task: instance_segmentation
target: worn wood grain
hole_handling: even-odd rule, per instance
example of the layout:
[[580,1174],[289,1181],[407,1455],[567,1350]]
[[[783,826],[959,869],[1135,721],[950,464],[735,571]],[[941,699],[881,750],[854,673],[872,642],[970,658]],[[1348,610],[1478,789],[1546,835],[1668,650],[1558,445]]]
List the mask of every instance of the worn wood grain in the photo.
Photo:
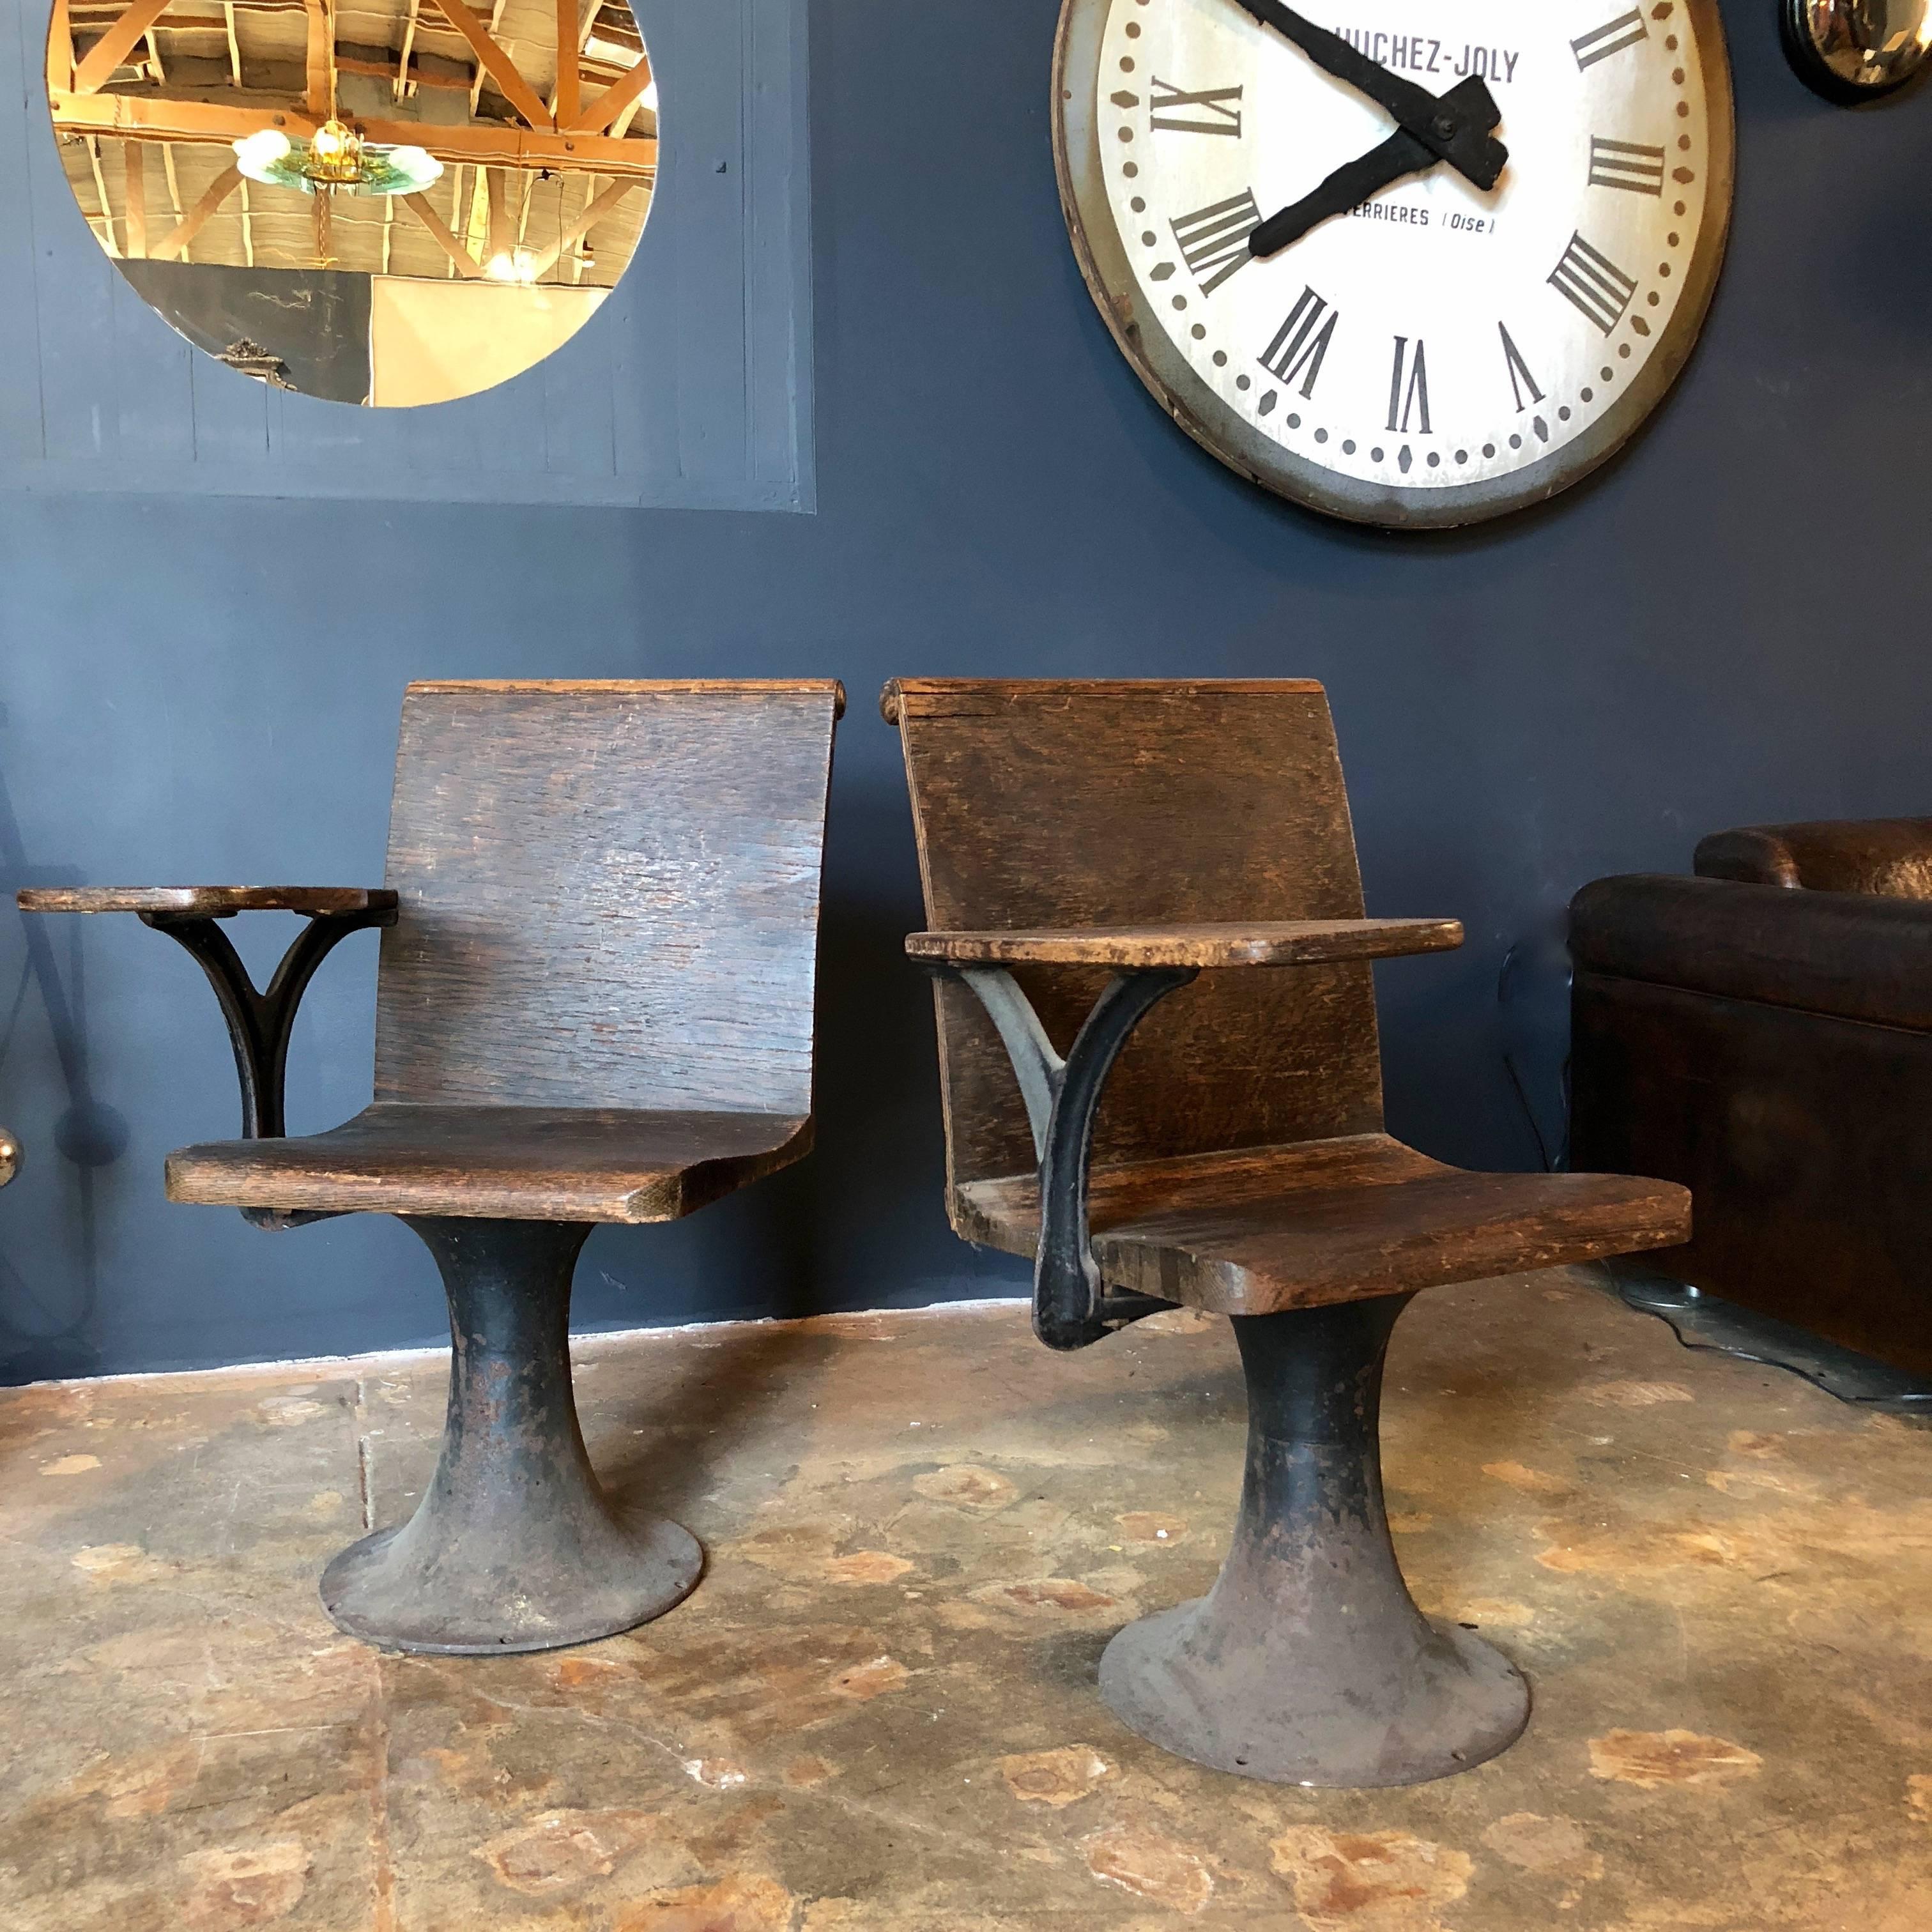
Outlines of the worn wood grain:
[[[1114,1068],[1096,1118],[1088,1212],[1093,1252],[1106,1285],[1229,1314],[1260,1315],[1681,1243],[1689,1229],[1689,1195],[1678,1186],[1615,1175],[1474,1174],[1438,1163],[1384,1132],[1370,956],[1454,946],[1461,932],[1453,920],[1367,920],[1326,697],[1312,683],[1084,683],[908,680],[887,688],[884,707],[902,734],[931,932],[908,942],[916,957],[1010,968],[1063,1053],[1112,967],[1210,968],[1151,1011]],[[1039,1184],[1024,1104],[998,1035],[965,988],[941,982],[937,993],[952,1221],[966,1238],[1029,1256],[1040,1240]],[[1238,962],[1286,970],[1216,971]]]
[[224,919],[246,910],[284,910],[312,916],[344,914],[394,908],[398,897],[394,890],[328,887],[223,886],[148,887],[24,888],[16,896],[21,910],[42,913],[146,913]]
[[[1688,1196],[1681,1187],[1618,1175],[1476,1174],[1438,1162],[1384,1134],[1094,1168],[1090,1216],[1095,1256],[1108,1284],[1228,1315],[1250,1315],[1395,1293],[1676,1244],[1687,1232]],[[962,1189],[958,1223],[968,1238],[1017,1254],[1031,1255],[1038,1234],[1038,1183],[1026,1174]]]
[[166,1162],[167,1193],[176,1201],[333,1213],[357,1212],[637,1223],[674,1220],[805,1155],[812,1144],[811,1120],[758,1113],[649,1112],[613,1109],[437,1106],[377,1102],[333,1131],[297,1138],[212,1143],[178,1150]]
[[[1249,921],[1360,920],[1364,909],[1339,758],[1322,688],[1308,681],[1036,682],[903,680],[887,688],[885,704],[901,728],[930,926],[936,929],[1049,929]],[[1292,972],[1212,974],[1172,994],[1143,1022],[1113,1071],[1095,1128],[1095,1160],[1102,1163],[1372,1131],[1382,1125],[1376,1022],[1369,967],[1346,962]],[[943,984],[937,990],[950,1186],[1032,1172],[1034,1147],[1005,1052],[970,991]],[[1102,968],[1033,965],[1015,973],[1063,1053],[1108,976]]]
[[777,683],[412,685],[405,698],[386,876],[400,896],[399,923],[385,936],[379,989],[375,1099],[383,1102],[808,1115],[812,1105],[813,992],[826,788],[838,687],[826,680]]
[[1280,966],[1396,956],[1453,949],[1462,943],[1462,928],[1454,920],[1410,919],[1285,922],[1251,925],[1234,923],[1125,928],[978,932],[922,932],[908,936],[904,949],[911,958],[962,964],[1090,964],[1131,969],[1165,967]]
[[818,682],[487,682],[412,685],[405,695],[386,889],[104,889],[36,894],[40,910],[114,910],[218,916],[264,906],[317,913],[395,907],[380,958],[375,1104],[329,1133],[212,1143],[179,1150],[167,1165],[171,1198],[290,1211],[638,1222],[675,1217],[801,1156],[811,1146],[814,997],[826,795],[839,686]]

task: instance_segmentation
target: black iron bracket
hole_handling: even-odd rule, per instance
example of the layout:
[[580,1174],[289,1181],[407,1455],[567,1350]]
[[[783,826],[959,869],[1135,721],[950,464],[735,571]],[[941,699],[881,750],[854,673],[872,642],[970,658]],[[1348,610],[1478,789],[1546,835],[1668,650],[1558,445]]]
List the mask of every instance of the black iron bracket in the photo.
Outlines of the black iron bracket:
[[1163,968],[1116,974],[1091,1009],[1064,1060],[1055,1052],[1029,999],[1004,968],[940,966],[934,969],[964,982],[979,998],[1006,1046],[1021,1089],[1038,1159],[1040,1226],[1034,1276],[1034,1323],[1036,1334],[1048,1347],[1067,1351],[1091,1345],[1120,1328],[1173,1305],[1157,1298],[1106,1288],[1092,1253],[1090,1222],[1090,1172],[1094,1124],[1108,1075],[1136,1026],[1162,998],[1196,977],[1195,968]]
[[[284,1089],[288,1047],[300,1000],[318,968],[334,946],[356,930],[394,925],[397,908],[386,904],[351,912],[307,914],[308,922],[286,951],[265,989],[258,990],[216,916],[143,911],[138,915],[144,923],[176,940],[196,958],[215,993],[229,1031],[240,1084],[242,1138],[281,1138],[285,1135]],[[269,1229],[284,1229],[328,1216],[304,1211],[245,1208],[239,1210],[252,1225]]]

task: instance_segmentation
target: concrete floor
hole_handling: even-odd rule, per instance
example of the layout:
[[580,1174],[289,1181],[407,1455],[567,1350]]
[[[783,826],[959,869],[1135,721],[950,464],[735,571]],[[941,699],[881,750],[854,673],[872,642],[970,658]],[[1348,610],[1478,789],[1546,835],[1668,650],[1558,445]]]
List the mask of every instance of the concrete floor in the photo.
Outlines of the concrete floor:
[[1269,1787],[1202,1772],[1146,1746],[1112,1720],[1092,1688],[1099,1650],[1124,1621],[1202,1592],[1225,1544],[1243,1453],[1241,1388],[1226,1324],[1169,1315],[1071,1359],[1048,1354],[1013,1306],[591,1340],[578,1353],[591,1451],[614,1484],[680,1518],[705,1542],[710,1567],[695,1596],[656,1625],[571,1653],[472,1661],[384,1657],[338,1634],[320,1612],[314,1580],[342,1542],[405,1514],[433,1462],[445,1371],[434,1357],[32,1388],[0,1396],[0,1652],[8,1691],[0,1798],[0,1923],[9,1932],[218,1932],[254,1926],[388,1932],[983,1932],[998,1928],[1286,1928],[1286,1932],[1924,1931],[1932,1926],[1932,1432],[1842,1406],[1790,1376],[1681,1348],[1661,1323],[1624,1309],[1581,1274],[1426,1294],[1396,1331],[1385,1427],[1390,1498],[1405,1566],[1424,1606],[1478,1625],[1523,1666],[1537,1700],[1526,1737],[1495,1762],[1428,1787],[1352,1794]]

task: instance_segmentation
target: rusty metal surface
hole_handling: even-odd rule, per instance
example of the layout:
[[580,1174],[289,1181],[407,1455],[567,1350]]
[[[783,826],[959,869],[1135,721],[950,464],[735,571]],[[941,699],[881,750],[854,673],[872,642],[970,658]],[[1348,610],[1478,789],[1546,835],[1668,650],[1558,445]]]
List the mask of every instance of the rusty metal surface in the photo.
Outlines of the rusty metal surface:
[[321,1578],[323,1607],[343,1630],[385,1648],[431,1653],[485,1654],[558,1648],[612,1634],[652,1619],[682,1600],[696,1583],[704,1560],[697,1541],[674,1522],[621,1515],[599,1488],[583,1442],[574,1400],[567,1342],[572,1273],[591,1224],[404,1217],[438,1261],[449,1304],[453,1351],[441,1454],[428,1491],[406,1524],[365,1537],[337,1556]]
[[1154,1743],[1217,1770],[1286,1784],[1366,1787],[1416,1784],[1473,1768],[1502,1751],[1520,1735],[1529,1716],[1529,1689],[1514,1664],[1468,1631],[1426,1618],[1412,1600],[1398,1564],[1384,1512],[1378,1424],[1384,1358],[1396,1319],[1412,1297],[1399,1296],[1233,1320],[1248,1393],[1248,1447],[1241,1502],[1228,1558],[1206,1598],[1127,1626],[1109,1645],[1100,1666],[1101,1695],[1121,1720]]

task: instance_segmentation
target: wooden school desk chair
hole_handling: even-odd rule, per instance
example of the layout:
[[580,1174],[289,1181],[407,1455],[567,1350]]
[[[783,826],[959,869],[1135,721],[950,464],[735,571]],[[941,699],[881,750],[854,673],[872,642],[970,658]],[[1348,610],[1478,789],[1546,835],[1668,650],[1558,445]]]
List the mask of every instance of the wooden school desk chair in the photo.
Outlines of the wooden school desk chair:
[[1076,682],[902,679],[886,686],[882,708],[902,736],[929,926],[906,950],[934,970],[952,1225],[966,1239],[1035,1258],[1035,1328],[1048,1346],[1075,1349],[1176,1303],[1232,1317],[1248,1388],[1246,1473],[1231,1555],[1208,1597],[1127,1626],[1100,1664],[1102,1697],[1139,1735],[1199,1763],[1274,1781],[1362,1786],[1421,1781],[1475,1765],[1508,1747],[1528,1720],[1528,1689],[1514,1666],[1478,1637],[1420,1612],[1399,1571],[1383,1509],[1377,1428],[1382,1368],[1393,1324],[1416,1291],[1683,1241],[1690,1198],[1681,1186],[1607,1175],[1469,1174],[1426,1157],[1384,1131],[1371,960],[1459,945],[1454,920],[1366,919],[1342,772],[1324,692],[1312,682]]
[[[385,889],[161,888],[23,891],[30,911],[132,911],[194,953],[221,1001],[242,1081],[243,1138],[181,1149],[166,1166],[170,1199],[236,1205],[258,1226],[283,1229],[342,1213],[392,1213],[416,1231],[436,1258],[447,1294],[454,1354],[440,1462],[414,1516],[342,1551],[322,1577],[323,1604],[344,1630],[388,1648],[464,1654],[547,1649],[621,1631],[670,1609],[697,1581],[702,1552],[680,1526],[620,1515],[597,1485],[578,1430],[568,1352],[568,1306],[576,1257],[595,1224],[674,1220],[802,1156],[812,1143],[814,989],[826,787],[841,688],[831,680],[784,682],[443,682],[411,685],[403,710]],[[323,956],[346,932],[382,926],[373,1104],[332,1132],[284,1136],[282,1073],[297,1000]],[[265,992],[256,992],[218,922],[261,908],[309,919]]]

